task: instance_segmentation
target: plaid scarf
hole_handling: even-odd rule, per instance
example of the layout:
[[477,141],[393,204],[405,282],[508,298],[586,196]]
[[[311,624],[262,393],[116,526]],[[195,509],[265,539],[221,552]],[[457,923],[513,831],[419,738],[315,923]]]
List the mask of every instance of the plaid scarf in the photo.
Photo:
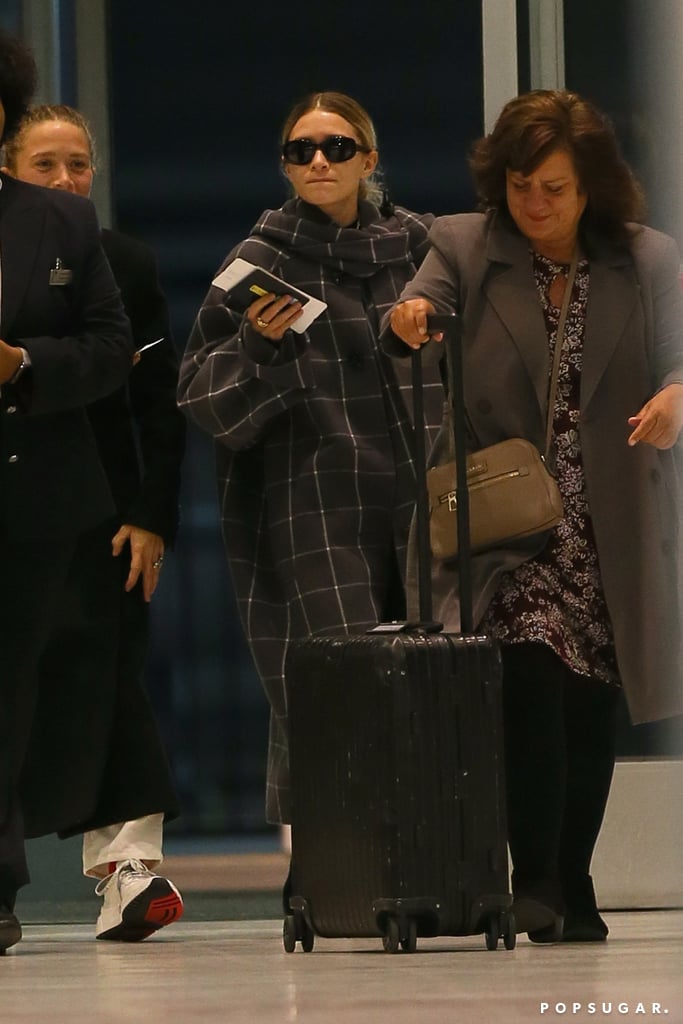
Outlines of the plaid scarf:
[[292,254],[357,278],[373,277],[381,268],[410,265],[415,258],[411,248],[411,217],[419,229],[420,240],[424,237],[424,227],[414,216],[402,210],[402,221],[393,213],[384,219],[372,203],[360,200],[357,226],[341,227],[333,222],[318,208],[299,199],[290,199],[279,210],[266,210],[251,231],[252,236],[261,236],[280,249],[290,249]]

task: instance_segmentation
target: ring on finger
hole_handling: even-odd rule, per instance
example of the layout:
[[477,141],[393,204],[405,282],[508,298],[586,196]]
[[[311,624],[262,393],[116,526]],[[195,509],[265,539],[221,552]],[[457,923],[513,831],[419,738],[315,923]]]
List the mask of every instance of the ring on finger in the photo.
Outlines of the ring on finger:
[[270,324],[259,316],[257,316],[256,321],[257,326],[262,329],[267,328]]
[[160,557],[153,562],[152,565],[155,570],[160,570],[162,566],[163,562],[163,557]]

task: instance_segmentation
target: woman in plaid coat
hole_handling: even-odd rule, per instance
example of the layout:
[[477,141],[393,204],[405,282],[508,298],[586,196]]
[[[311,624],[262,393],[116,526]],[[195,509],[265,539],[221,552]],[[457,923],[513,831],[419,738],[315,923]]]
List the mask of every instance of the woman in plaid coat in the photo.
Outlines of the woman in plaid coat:
[[[283,680],[284,657],[289,640],[322,632],[359,633],[379,621],[404,615],[402,578],[406,539],[414,504],[413,434],[409,374],[377,348],[378,325],[424,257],[431,217],[373,202],[380,194],[372,178],[378,159],[374,130],[368,114],[351,98],[338,93],[317,93],[295,105],[282,132],[282,166],[295,194],[280,209],[265,211],[248,237],[226,257],[224,268],[239,256],[328,304],[304,332],[295,329],[303,308],[287,296],[261,295],[244,312],[230,305],[230,295],[213,285],[199,313],[180,369],[179,402],[188,416],[215,439],[224,540],[243,627],[271,706],[266,815],[273,822],[289,821],[286,705]],[[430,438],[441,418],[442,392],[437,370],[425,368],[425,408]]]

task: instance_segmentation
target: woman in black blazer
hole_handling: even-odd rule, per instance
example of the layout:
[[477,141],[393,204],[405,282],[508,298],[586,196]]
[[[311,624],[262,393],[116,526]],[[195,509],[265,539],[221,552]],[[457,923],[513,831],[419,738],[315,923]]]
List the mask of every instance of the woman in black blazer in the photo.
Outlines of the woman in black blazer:
[[[114,513],[114,505],[85,407],[121,386],[130,372],[133,349],[130,331],[117,288],[101,246],[96,216],[92,205],[82,198],[36,188],[0,174],[0,267],[1,277],[0,340],[0,560],[3,569],[0,593],[0,954],[21,939],[21,926],[13,912],[17,890],[29,881],[24,848],[24,831],[18,787],[27,746],[43,701],[39,689],[39,663],[55,624],[80,538]],[[32,56],[19,41],[0,30],[0,141],[10,137],[34,92],[36,73]],[[79,707],[74,708],[82,729],[84,719]]]
[[[162,860],[163,817],[178,813],[165,757],[142,681],[149,629],[149,603],[158,581],[165,548],[172,543],[177,529],[180,471],[185,435],[184,419],[176,407],[177,359],[153,253],[147,246],[115,231],[102,230],[102,242],[131,323],[136,352],[127,384],[87,408],[118,514],[81,541],[80,562],[90,567],[73,581],[58,626],[41,661],[41,686],[53,697],[35,725],[20,787],[28,835],[84,833],[83,862],[85,874],[102,879],[96,891],[105,898],[96,929],[97,938],[135,941],[181,916],[182,900],[174,885],[150,871]],[[88,196],[93,178],[94,152],[88,124],[75,109],[64,106],[38,106],[28,111],[6,149],[6,170],[17,178],[57,190]],[[73,700],[88,708],[92,725],[86,745],[70,714]],[[46,765],[60,765],[58,793],[46,789],[43,779]],[[64,779],[64,752],[77,749],[80,755],[69,759],[71,779]],[[67,679],[70,702],[63,699]],[[102,760],[102,737],[108,755]]]

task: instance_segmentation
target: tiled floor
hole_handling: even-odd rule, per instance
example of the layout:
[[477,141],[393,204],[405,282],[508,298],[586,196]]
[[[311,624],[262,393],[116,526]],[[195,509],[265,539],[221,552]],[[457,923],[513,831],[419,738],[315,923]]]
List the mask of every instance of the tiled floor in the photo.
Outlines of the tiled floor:
[[611,1021],[683,1023],[683,911],[608,913],[611,936],[605,946],[534,946],[521,936],[515,951],[486,952],[480,938],[419,940],[417,954],[386,955],[377,940],[317,940],[312,954],[283,952],[279,921],[181,922],[137,946],[94,942],[91,925],[27,925],[24,940],[0,960],[0,1020],[5,1024],[195,1024],[276,1024],[514,1024],[541,1021]]

